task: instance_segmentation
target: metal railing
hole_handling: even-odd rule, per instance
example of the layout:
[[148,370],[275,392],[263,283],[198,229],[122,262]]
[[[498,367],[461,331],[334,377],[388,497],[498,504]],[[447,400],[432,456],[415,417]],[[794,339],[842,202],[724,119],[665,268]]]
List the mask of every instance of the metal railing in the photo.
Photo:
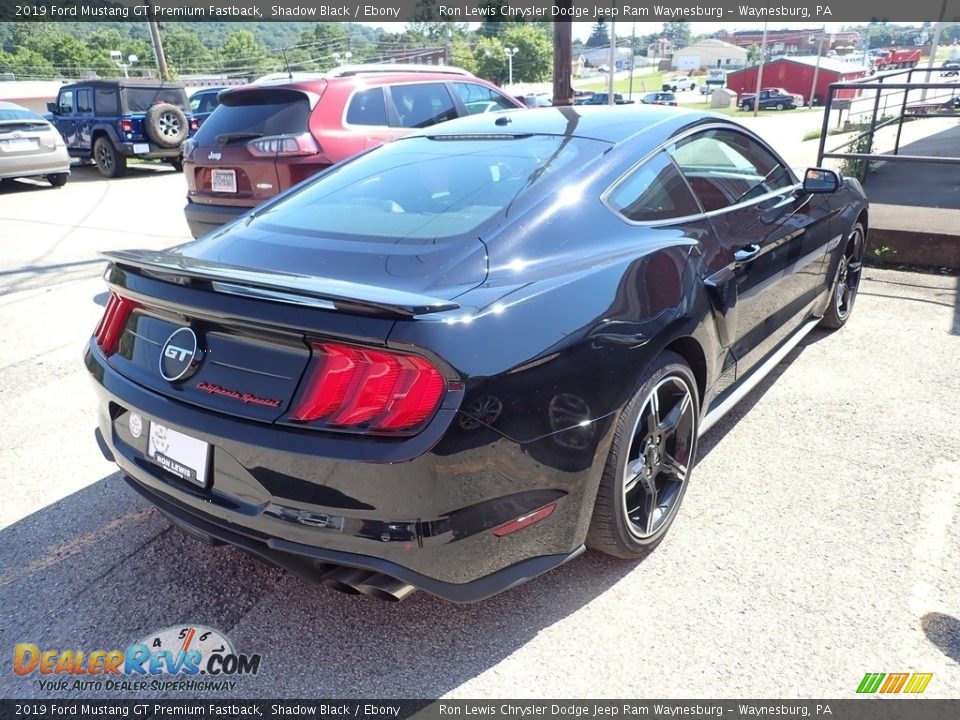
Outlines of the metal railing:
[[[882,157],[884,162],[914,162],[948,164],[960,164],[960,145],[957,149],[957,157],[943,156],[902,155],[900,151],[903,123],[908,121],[937,117],[960,117],[960,82],[932,82],[930,76],[936,74],[940,78],[941,68],[914,68],[889,73],[879,77],[831,84],[828,89],[818,150],[818,166],[826,159],[870,161]],[[859,118],[860,132],[829,150],[825,150],[832,112],[838,112],[838,126],[845,109],[848,123],[853,118]],[[873,151],[875,134],[878,130],[896,124],[897,128],[892,153],[879,155]],[[867,137],[869,152],[845,152],[841,150]],[[842,91],[854,95],[845,99],[836,97]],[[925,81],[914,81],[914,75],[926,76]],[[897,114],[887,114],[891,109]]]

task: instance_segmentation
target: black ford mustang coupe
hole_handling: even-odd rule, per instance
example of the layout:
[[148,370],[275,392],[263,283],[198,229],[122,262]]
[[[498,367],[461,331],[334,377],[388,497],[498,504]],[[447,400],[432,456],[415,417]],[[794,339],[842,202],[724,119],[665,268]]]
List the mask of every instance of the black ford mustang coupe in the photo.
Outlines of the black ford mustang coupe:
[[107,252],[110,300],[84,356],[99,397],[98,442],[134,488],[186,532],[211,544],[231,544],[337,589],[397,600],[418,588],[458,603],[480,600],[557,567],[589,547],[623,558],[640,559],[661,541],[676,516],[695,462],[698,438],[816,325],[837,329],[847,321],[857,294],[869,204],[859,183],[817,168],[797,176],[763,140],[723,116],[641,106],[556,108],[466,118],[433,127],[337,165],[213,234],[163,252]]

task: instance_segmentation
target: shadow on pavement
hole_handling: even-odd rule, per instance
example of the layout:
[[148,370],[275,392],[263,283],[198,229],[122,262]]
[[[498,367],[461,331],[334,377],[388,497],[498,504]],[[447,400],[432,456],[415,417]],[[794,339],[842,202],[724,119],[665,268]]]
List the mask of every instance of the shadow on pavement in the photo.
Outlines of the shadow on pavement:
[[941,613],[929,613],[922,618],[921,623],[924,632],[930,642],[955,662],[960,663],[960,619]]
[[[532,582],[475,605],[453,605],[419,591],[400,605],[337,593],[264,564],[233,547],[210,548],[177,531],[114,473],[0,531],[0,556],[6,560],[0,574],[0,648],[30,641],[48,648],[123,649],[151,632],[182,624],[201,624],[220,630],[232,640],[238,652],[262,654],[261,673],[240,679],[234,696],[281,697],[436,697],[452,690],[516,652],[538,634],[595,599],[640,565],[589,553]],[[19,677],[12,672],[13,652],[0,655],[0,697],[118,697],[104,690],[59,695],[38,689],[37,676]],[[175,697],[186,698],[197,693],[181,692]]]
[[[919,207],[960,209],[960,184],[957,179],[957,165],[953,164],[910,162],[883,162],[883,155],[877,155],[878,165],[874,171],[867,174],[864,186],[871,203]],[[920,156],[960,158],[960,126],[956,126],[900,147],[899,154]]]

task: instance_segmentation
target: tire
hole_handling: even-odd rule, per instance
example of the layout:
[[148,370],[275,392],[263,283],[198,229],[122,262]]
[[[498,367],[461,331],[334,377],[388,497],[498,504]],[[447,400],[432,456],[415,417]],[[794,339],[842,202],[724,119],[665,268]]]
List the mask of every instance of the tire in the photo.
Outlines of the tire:
[[108,136],[100,136],[94,144],[94,151],[93,155],[94,161],[99,171],[104,177],[115,178],[125,175],[127,167],[126,157],[117,152]]
[[[586,542],[588,547],[622,559],[637,560],[646,556],[660,543],[672,524],[685,493],[696,456],[700,408],[696,380],[688,364],[677,353],[665,352],[657,356],[647,369],[636,392],[621,414],[616,426],[610,452],[603,473]],[[654,398],[659,409],[654,410]]]
[[189,128],[184,112],[174,105],[167,103],[160,103],[149,108],[145,117],[145,131],[148,138],[161,147],[168,148],[179,147],[188,136]]
[[183,163],[182,158],[171,158],[166,161],[173,167],[175,172],[183,172]]
[[786,108],[785,107],[783,103],[777,103],[775,107],[776,111],[782,111]]
[[821,327],[832,330],[840,329],[849,319],[855,302],[862,273],[862,261],[865,243],[865,230],[859,222],[854,225],[853,230],[844,247],[831,290],[829,304],[820,323]]
[[54,174],[49,174],[45,177],[52,187],[57,188],[64,186],[67,182],[69,177],[69,173],[56,173]]

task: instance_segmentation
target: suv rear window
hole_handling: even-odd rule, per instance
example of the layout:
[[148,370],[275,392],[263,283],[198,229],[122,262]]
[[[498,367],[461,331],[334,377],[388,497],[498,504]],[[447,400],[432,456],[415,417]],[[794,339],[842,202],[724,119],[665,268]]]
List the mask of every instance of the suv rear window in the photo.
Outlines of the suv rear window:
[[122,92],[126,113],[134,113],[147,112],[151,106],[161,103],[168,103],[178,107],[185,112],[190,111],[185,91],[181,88],[135,87],[123,87]]
[[299,91],[284,89],[263,89],[224,94],[220,99],[221,103],[216,113],[212,114],[201,126],[194,139],[197,145],[208,146],[229,143],[229,137],[220,137],[219,141],[217,136],[230,136],[240,139],[249,140],[256,137],[289,134],[300,134],[307,131],[307,122],[310,115],[310,106],[307,96]]

